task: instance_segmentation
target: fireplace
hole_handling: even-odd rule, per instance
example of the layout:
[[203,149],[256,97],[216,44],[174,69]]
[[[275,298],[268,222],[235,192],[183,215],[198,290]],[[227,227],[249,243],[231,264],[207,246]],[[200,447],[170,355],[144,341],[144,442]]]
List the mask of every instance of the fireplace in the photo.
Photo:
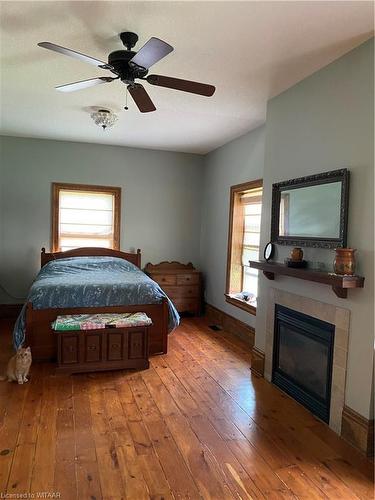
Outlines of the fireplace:
[[272,379],[273,383],[295,399],[328,424],[330,417],[332,374],[335,325],[329,323],[275,303]]

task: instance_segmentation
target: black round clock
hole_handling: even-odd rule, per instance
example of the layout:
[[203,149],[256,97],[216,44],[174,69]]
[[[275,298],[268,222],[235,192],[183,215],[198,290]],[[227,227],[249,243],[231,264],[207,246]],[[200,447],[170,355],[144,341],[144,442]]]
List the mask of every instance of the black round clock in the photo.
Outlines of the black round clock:
[[274,251],[274,246],[272,242],[270,242],[265,246],[264,253],[264,259],[267,261],[271,259],[273,255]]

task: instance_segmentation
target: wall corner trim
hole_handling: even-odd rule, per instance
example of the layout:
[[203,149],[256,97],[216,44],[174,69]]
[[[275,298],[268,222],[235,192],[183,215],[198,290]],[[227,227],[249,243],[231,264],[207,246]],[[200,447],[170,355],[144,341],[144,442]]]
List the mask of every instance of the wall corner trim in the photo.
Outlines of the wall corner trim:
[[221,327],[228,332],[238,337],[246,343],[252,348],[254,344],[255,334],[255,329],[249,325],[228,314],[212,305],[205,303],[205,314],[208,320],[217,325]]
[[368,419],[359,414],[355,411],[345,405],[342,414],[342,422],[341,437],[347,441],[369,457],[374,457],[374,419]]
[[255,375],[259,377],[264,377],[264,375],[265,353],[254,346],[253,345],[251,352],[251,372]]

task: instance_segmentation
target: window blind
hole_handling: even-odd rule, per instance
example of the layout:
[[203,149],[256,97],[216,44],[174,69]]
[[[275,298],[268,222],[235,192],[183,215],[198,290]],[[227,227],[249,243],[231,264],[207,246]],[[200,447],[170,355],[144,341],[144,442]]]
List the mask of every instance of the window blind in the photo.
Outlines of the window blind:
[[240,199],[243,210],[243,221],[244,219],[242,254],[243,277],[242,290],[257,295],[257,283],[258,271],[249,267],[249,260],[257,260],[259,257],[260,231],[262,203],[262,188],[256,188],[246,192],[241,195]]
[[95,192],[72,190],[60,190],[59,195],[59,236],[60,248],[62,251],[83,246],[90,246],[110,248],[113,247],[114,237],[114,195],[110,193]]

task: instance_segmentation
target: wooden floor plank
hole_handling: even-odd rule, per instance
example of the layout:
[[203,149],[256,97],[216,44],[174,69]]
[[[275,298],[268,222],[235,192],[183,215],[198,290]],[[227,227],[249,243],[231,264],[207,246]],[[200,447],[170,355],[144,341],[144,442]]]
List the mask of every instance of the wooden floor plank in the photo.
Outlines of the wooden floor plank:
[[116,386],[127,423],[142,472],[144,480],[147,485],[149,493],[151,498],[158,499],[164,498],[165,500],[173,498],[171,489],[155,451],[140,412],[135,401],[134,397],[126,378],[122,377],[118,377],[116,381]]
[[24,408],[28,393],[30,383],[18,385],[5,382],[0,382],[5,388],[3,393],[4,409],[4,414],[0,429],[0,491],[7,491],[7,486],[12,465],[15,456],[20,427],[22,423]]
[[119,459],[116,447],[115,436],[111,431],[107,414],[104,393],[104,389],[106,386],[106,379],[99,373],[96,377],[91,377],[89,381],[88,390],[92,423],[92,429],[98,465],[100,485],[103,499],[111,499],[125,497],[125,486],[121,472]]
[[109,426],[114,437],[115,449],[117,456],[125,490],[125,498],[149,499],[149,495],[147,485],[143,476],[142,468],[138,460],[138,457],[132,436],[129,429],[127,421],[115,383],[104,391],[104,397]]
[[255,447],[246,441],[242,440],[232,440],[228,442],[229,448],[257,487],[267,499],[290,499],[295,497],[287,486],[275,473],[275,472]]
[[359,471],[352,467],[345,459],[340,458],[338,459],[324,461],[324,463],[328,469],[336,474],[346,485],[350,490],[354,491],[359,498],[371,498],[372,494],[374,497],[374,485],[372,480],[371,480]]
[[[311,474],[316,486],[333,496],[356,496],[353,491],[353,495],[340,478],[335,474],[327,474],[327,469],[322,460],[326,456],[337,457],[337,450],[333,448],[329,449],[326,445],[315,436],[317,442],[315,447],[314,437],[310,433],[308,441],[312,443],[312,447],[306,447],[306,432],[300,425],[300,442],[291,431],[285,427],[284,423],[292,421],[296,428],[303,419],[300,415],[308,412],[268,384],[267,392],[270,387],[275,394],[275,401],[274,406],[262,405],[262,398],[254,400],[261,410],[255,414],[251,411],[248,411],[268,434],[277,446],[273,449],[271,443],[267,443],[268,439],[258,431],[251,436],[246,427],[246,417],[238,420],[239,412],[234,413],[227,396],[231,395],[241,408],[246,406],[241,398],[238,402],[239,397],[224,389],[225,385],[221,380],[217,381],[210,365],[204,367],[196,360],[201,358],[201,354],[195,350],[195,339],[190,339],[185,334],[178,337],[177,344],[181,344],[184,349],[182,356],[192,374],[198,382],[205,386],[209,396],[215,395],[215,399],[221,404],[226,412],[232,414],[232,419],[252,443],[273,470],[293,465],[299,464],[306,474]],[[286,412],[280,418],[280,407],[289,408]],[[310,425],[313,420],[308,413],[306,420],[306,425]],[[275,460],[279,454],[278,449],[285,455],[279,456],[279,461]],[[294,416],[293,409],[299,417],[297,420]],[[273,414],[280,419],[273,419]],[[301,465],[299,461],[306,462]],[[262,384],[267,384],[263,379]],[[225,380],[225,373],[222,374]],[[252,402],[249,409],[252,409]]]
[[74,431],[75,435],[76,457],[76,463],[75,463],[77,482],[77,490],[78,498],[98,499],[102,498],[99,470],[92,427],[92,420],[90,402],[88,388],[89,383],[87,377],[83,375],[79,377],[73,377],[73,393],[74,415],[75,426]]
[[24,407],[21,425],[19,429],[17,445],[8,482],[7,490],[18,494],[30,491],[35,451],[40,422],[41,404],[43,391],[42,388],[42,367],[37,367],[40,368],[33,373],[33,383],[29,385],[27,396]]
[[[181,326],[169,337],[169,354],[151,357],[149,370],[56,376],[52,364],[32,366],[31,381],[24,385],[0,383],[0,399],[6,403],[0,406],[0,492],[9,494],[47,492],[59,492],[61,500],[125,500],[222,499],[344,499],[373,499],[373,464],[300,405],[264,379],[253,377],[249,369],[250,358],[247,344],[224,331],[212,331],[204,318],[183,319]],[[11,353],[11,322],[0,322],[2,344],[0,352],[0,365],[4,366]]]
[[[256,419],[260,425],[261,429],[266,431],[266,434],[258,431],[252,436],[247,434],[248,439],[267,462],[273,470],[277,470],[284,461],[285,465],[280,468],[298,464],[302,461],[301,468],[305,473],[310,474],[317,487],[335,496],[349,497],[351,493],[347,487],[337,478],[335,474],[327,476],[327,468],[314,456],[318,449],[324,458],[327,453],[326,447],[323,442],[315,450],[312,446],[306,448],[305,443],[304,435],[293,434],[284,424],[286,419],[276,420],[272,418],[272,413],[268,415],[264,416],[266,408],[262,408],[261,419]],[[189,359],[188,363],[197,373],[197,377],[203,378],[206,385],[210,383],[210,394],[217,394],[218,400],[225,405],[226,410],[230,412],[230,401],[226,395],[222,382],[215,379],[215,373],[208,367],[209,378],[202,370],[199,364],[195,366],[193,360]],[[243,426],[243,421],[237,424],[241,430],[246,431]],[[336,456],[336,450],[329,450],[332,452],[327,454]],[[272,436],[272,443],[269,442],[268,436]],[[240,401],[236,401],[239,406],[243,406]],[[183,342],[186,336],[178,339]],[[193,358],[196,358],[196,351],[194,350]],[[214,386],[215,382],[220,388]],[[310,441],[314,441],[312,435]],[[270,445],[276,445],[276,448]],[[192,342],[189,338],[188,342]]]
[[231,489],[234,497],[237,496],[240,498],[268,498],[258,487],[235,456],[227,442],[221,438],[207,418],[198,415],[192,417],[191,422],[192,429],[205,447],[210,450],[211,454],[215,459],[219,468],[223,478]]
[[141,414],[154,448],[163,468],[165,474],[172,490],[173,495],[178,498],[191,498],[189,499],[201,498],[202,494],[198,489],[196,483],[187,466],[180,451],[171,434],[167,426],[141,377],[130,379],[129,383],[136,402]]
[[233,498],[231,491],[217,464],[213,455],[209,448],[202,445],[185,418],[181,415],[176,414],[166,418],[166,423],[184,458],[203,498],[208,500],[213,498],[228,499]]
[[[196,403],[173,376],[173,374],[169,372],[169,383],[164,377],[163,382],[155,371],[149,369],[148,373],[143,376],[150,393],[164,418],[171,433],[178,445],[197,483],[200,490],[204,492],[204,497],[209,498],[230,498],[231,496],[227,482],[227,478],[218,465],[217,457],[215,457],[210,448],[200,441],[190,425],[192,416],[202,416]],[[168,366],[163,369],[168,371]],[[168,409],[173,408],[173,413]],[[185,418],[184,413],[190,418]],[[174,400],[171,394],[171,391],[174,395]]]
[[44,367],[42,384],[43,386],[40,420],[35,451],[34,462],[30,492],[52,491],[54,483],[55,463],[55,449],[56,431],[57,409],[57,396],[56,377],[53,376],[54,366],[45,364]]
[[57,397],[56,400],[57,405],[56,426],[55,455],[54,486],[54,491],[60,493],[62,498],[69,498],[73,500],[78,498],[77,493],[77,482],[75,462],[76,452],[75,441],[74,418],[73,390],[72,383],[72,377],[68,377],[58,376],[56,382]]
[[[263,498],[263,495],[231,452],[225,441],[216,430],[215,423],[222,430],[217,418],[208,406],[202,405],[194,407],[194,401],[192,395],[197,393],[187,391],[182,382],[184,373],[173,371],[166,365],[166,361],[158,358],[152,361],[153,366],[179,407],[185,413],[189,420],[191,426],[203,446],[207,447],[215,458],[220,470],[223,480],[227,482],[234,495],[245,495],[256,498]],[[192,400],[189,405],[185,404],[188,398]],[[175,376],[180,373],[180,377]],[[170,403],[167,407],[171,407]]]
[[[240,495],[244,494],[256,498],[264,498],[263,494],[235,457],[225,442],[219,435],[220,431],[217,433],[214,426],[217,425],[217,421],[216,414],[213,419],[212,408],[200,404],[199,408],[204,412],[204,416],[196,410],[192,403],[186,406],[186,400],[196,395],[199,388],[188,392],[184,390],[183,381],[190,378],[187,371],[182,371],[181,366],[172,362],[169,364],[174,367],[173,371],[167,367],[172,357],[169,354],[168,359],[156,358],[152,361],[152,365],[182,411],[186,413],[194,431],[202,443],[210,449],[218,464],[222,466],[220,469],[224,480],[228,483],[234,494]],[[267,489],[267,498],[274,493],[279,495],[281,491],[288,497],[290,497],[290,493],[278,479],[269,468],[268,474],[272,474],[274,483],[273,488]],[[254,460],[257,462],[262,458],[259,456],[255,458],[256,453],[254,449]],[[149,375],[144,375],[145,379]]]
[[[302,471],[311,477],[316,486],[333,497],[350,497],[351,492],[341,480],[334,474],[329,474],[326,466],[313,453],[317,451],[306,446],[304,440],[299,441],[284,424],[286,418],[273,422],[271,413],[264,416],[268,407],[261,409],[262,421],[248,424],[245,416],[250,416],[243,409],[244,403],[235,399],[225,387],[225,372],[223,372],[223,380],[216,380],[216,372],[212,370],[211,364],[204,368],[198,361],[201,357],[201,352],[195,348],[191,348],[191,353],[187,353],[187,347],[191,344],[195,344],[195,340],[187,337],[185,333],[178,337],[177,343],[181,343],[185,348],[184,359],[191,373],[199,383],[204,385],[209,395],[214,396],[225,412],[230,414],[236,425],[255,448],[259,454],[274,471],[299,464]],[[284,398],[283,404],[289,404],[293,407],[299,406],[293,401]],[[305,409],[298,407],[299,411],[303,413]],[[336,453],[333,449],[331,454],[335,457]],[[354,492],[352,498],[356,497]],[[260,408],[262,404],[260,400]]]
[[[224,440],[229,439],[245,439],[244,436],[231,420],[228,419],[220,408],[204,391],[202,387],[193,380],[188,371],[182,363],[174,353],[170,353],[163,363],[168,365],[178,379],[180,383],[186,390],[196,403],[201,412],[203,411],[205,415],[207,415],[216,430]],[[154,368],[157,361],[156,358],[152,365]]]
[[286,468],[278,470],[278,475],[283,481],[299,499],[308,500],[318,500],[327,498],[323,491],[316,487],[312,481],[310,480],[308,476],[304,474],[298,466],[291,466]]
[[254,447],[258,450],[260,454],[270,465],[274,469],[278,469],[290,465],[295,464],[295,457],[287,448],[283,449],[273,440],[271,436],[262,430],[251,418],[231,397],[214,377],[209,368],[204,368],[190,354],[186,361],[187,368],[193,378],[202,388],[210,399],[216,403]]
[[336,434],[326,425],[323,422],[317,421],[309,428],[319,439],[324,441],[328,445],[338,453],[342,460],[348,463],[348,465],[361,472],[373,485],[374,481],[374,463],[372,460],[368,460],[361,452],[342,439],[338,439]]

